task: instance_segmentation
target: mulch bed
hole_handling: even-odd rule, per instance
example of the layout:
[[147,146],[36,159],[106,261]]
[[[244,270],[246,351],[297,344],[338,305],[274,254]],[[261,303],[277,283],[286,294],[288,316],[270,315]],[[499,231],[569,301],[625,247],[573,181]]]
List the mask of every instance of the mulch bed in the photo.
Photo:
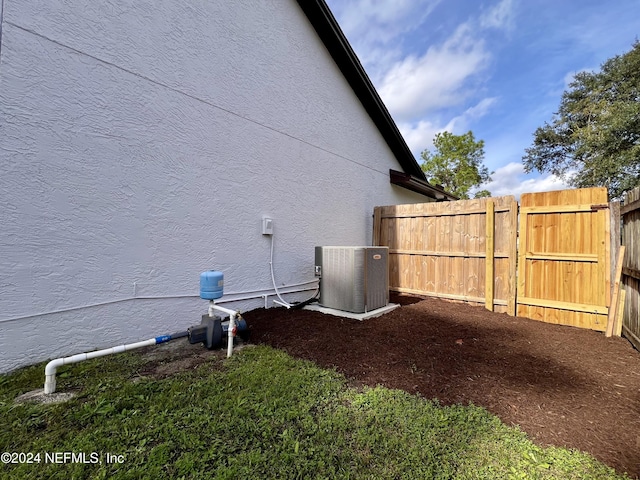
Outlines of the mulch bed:
[[360,322],[306,310],[258,309],[244,314],[251,331],[251,343],[267,344],[325,367],[334,367],[358,385],[382,385],[420,394],[427,398],[437,398],[443,405],[472,403],[486,408],[508,424],[518,425],[538,444],[576,448],[589,453],[601,461],[633,477],[640,477],[640,353],[623,338],[606,338],[602,333],[551,324],[490,312],[483,308],[432,298],[423,298],[395,295],[391,300],[403,306],[386,315]]

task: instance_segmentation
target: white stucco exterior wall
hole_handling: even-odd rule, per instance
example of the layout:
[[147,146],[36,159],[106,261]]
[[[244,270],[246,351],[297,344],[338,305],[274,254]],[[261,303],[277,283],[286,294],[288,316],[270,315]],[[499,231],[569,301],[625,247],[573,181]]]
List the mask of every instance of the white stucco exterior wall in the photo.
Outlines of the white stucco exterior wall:
[[[0,349],[0,373],[42,360],[144,339],[182,329],[198,322],[208,305],[198,297],[200,271],[212,268],[225,272],[225,299],[233,299],[232,292],[272,292],[269,264],[270,238],[261,235],[261,217],[269,214],[275,221],[274,265],[278,286],[313,280],[314,245],[371,245],[373,207],[377,205],[422,202],[427,198],[390,185],[388,169],[402,169],[294,0],[87,2],[83,0],[3,0],[0,53]],[[261,298],[224,304],[244,311],[264,305]],[[189,298],[130,299],[134,296],[193,296]],[[306,298],[309,293],[287,295],[290,300]],[[101,302],[105,305],[68,310]]]

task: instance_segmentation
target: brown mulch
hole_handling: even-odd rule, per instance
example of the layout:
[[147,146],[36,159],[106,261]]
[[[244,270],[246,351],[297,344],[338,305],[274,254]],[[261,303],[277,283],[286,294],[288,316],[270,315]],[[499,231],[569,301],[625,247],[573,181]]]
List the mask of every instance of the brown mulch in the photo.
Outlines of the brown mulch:
[[403,306],[384,316],[363,321],[351,320],[306,310],[260,309],[244,314],[251,331],[251,342],[271,345],[297,357],[311,360],[324,367],[334,367],[357,384],[380,385],[418,393],[427,398],[437,398],[443,405],[472,403],[486,408],[508,424],[518,425],[538,444],[581,449],[621,472],[640,478],[640,353],[623,338],[606,338],[602,333],[551,324],[490,312],[483,308],[432,298],[420,298],[396,295],[391,300]]

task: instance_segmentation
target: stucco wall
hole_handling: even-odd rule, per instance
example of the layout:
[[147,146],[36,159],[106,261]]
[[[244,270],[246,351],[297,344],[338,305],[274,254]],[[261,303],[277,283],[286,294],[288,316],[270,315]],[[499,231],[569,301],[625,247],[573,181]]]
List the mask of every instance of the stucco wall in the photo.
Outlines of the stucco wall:
[[[4,0],[0,65],[0,361],[0,371],[59,356],[143,339],[195,325],[208,305],[197,297],[200,271],[211,268],[225,272],[225,293],[272,291],[269,267],[270,238],[260,235],[262,215],[271,215],[275,226],[274,265],[278,286],[313,280],[313,246],[325,244],[370,244],[374,205],[420,202],[427,199],[389,184],[388,168],[401,168],[294,0],[213,2],[133,1],[91,3],[84,0]],[[260,307],[262,298],[225,304],[243,310]],[[190,298],[127,300],[134,296],[194,295]],[[114,303],[72,310],[68,308],[107,302]],[[287,295],[290,300],[308,297],[309,293]]]

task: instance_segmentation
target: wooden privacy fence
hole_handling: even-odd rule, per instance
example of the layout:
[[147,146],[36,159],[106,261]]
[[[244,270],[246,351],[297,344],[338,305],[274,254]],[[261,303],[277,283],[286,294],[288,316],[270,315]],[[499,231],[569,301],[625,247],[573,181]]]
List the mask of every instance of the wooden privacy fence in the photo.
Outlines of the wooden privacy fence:
[[522,194],[520,204],[520,240],[518,262],[517,315],[550,323],[556,323],[603,331],[607,328],[610,296],[610,223],[606,188],[584,189]]
[[626,338],[630,340],[636,348],[640,349],[640,229],[640,186],[625,195],[624,202],[620,209],[620,215],[622,222],[622,243],[625,247],[624,259],[622,269],[622,287],[625,293],[624,311],[623,315],[622,332]]
[[485,305],[490,310],[523,316],[547,322],[570,325],[602,331],[606,329],[611,295],[610,220],[606,188],[592,188],[552,192],[524,194],[521,199],[520,217],[518,223],[518,205],[513,196],[438,203],[375,207],[373,245],[389,246],[390,288],[395,291],[435,296]]
[[500,197],[451,202],[376,207],[374,211],[374,245],[389,246],[389,274],[390,288],[395,291],[428,295],[486,305],[490,310],[515,314],[515,282],[517,219],[517,204],[513,196]]

